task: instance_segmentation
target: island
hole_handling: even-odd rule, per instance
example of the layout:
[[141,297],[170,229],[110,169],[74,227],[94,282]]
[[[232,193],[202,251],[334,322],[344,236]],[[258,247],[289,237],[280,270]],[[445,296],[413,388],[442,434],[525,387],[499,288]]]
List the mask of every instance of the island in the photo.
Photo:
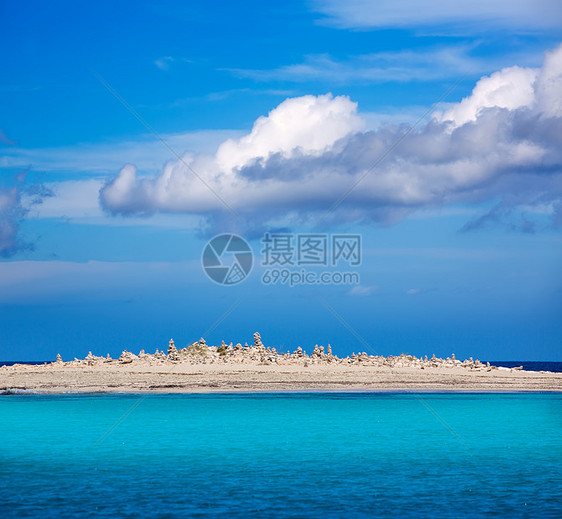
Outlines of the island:
[[359,352],[343,358],[333,354],[331,346],[316,346],[309,355],[300,346],[293,352],[280,353],[273,347],[265,347],[260,335],[257,331],[252,344],[227,344],[223,341],[220,346],[209,346],[203,338],[184,348],[178,349],[171,339],[165,352],[157,350],[152,354],[141,351],[137,354],[124,350],[118,359],[90,354],[83,358],[65,362],[59,354],[56,361],[42,365],[20,364],[0,367],[0,393],[57,393],[138,392],[171,393],[307,391],[375,391],[435,392],[441,391],[482,392],[562,391],[562,373],[525,371],[520,367],[513,368],[499,367],[471,359],[460,361],[453,356],[443,359],[435,356],[419,358],[404,354],[386,357],[365,352]]

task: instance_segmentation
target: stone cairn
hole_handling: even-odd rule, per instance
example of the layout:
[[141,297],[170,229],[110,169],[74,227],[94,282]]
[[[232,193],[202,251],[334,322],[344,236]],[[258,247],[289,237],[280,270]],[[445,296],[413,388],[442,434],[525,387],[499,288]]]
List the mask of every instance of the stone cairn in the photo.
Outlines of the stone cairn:
[[250,358],[257,359],[262,364],[269,364],[277,362],[277,353],[275,348],[265,347],[261,339],[261,336],[259,332],[254,332],[254,344],[253,348],[254,352],[250,354]]
[[[300,345],[295,351],[278,352],[274,347],[265,347],[259,332],[254,332],[252,345],[238,343],[234,346],[223,341],[219,346],[208,346],[204,338],[178,351],[172,338],[170,339],[167,352],[158,350],[153,354],[147,353],[143,350],[137,355],[124,350],[117,362],[121,364],[137,363],[158,364],[169,362],[181,362],[191,364],[231,363],[236,364],[290,364],[304,366],[311,364],[337,364],[371,366],[382,369],[407,367],[422,369],[439,368],[443,369],[458,368],[487,371],[498,368],[471,358],[463,361],[457,359],[454,354],[444,360],[433,355],[418,358],[412,355],[387,356],[371,355],[364,352],[357,353],[341,358],[333,354],[331,344],[326,348],[316,344],[309,356]],[[96,357],[90,351],[85,359],[64,363],[59,353],[55,364],[62,365],[96,365],[112,361],[110,357]]]
[[[166,355],[163,351],[159,351],[158,348],[157,348],[154,355],[153,356],[154,359],[162,361],[168,360]],[[150,358],[149,354],[146,358]]]
[[93,355],[91,351],[90,350],[88,354],[84,359],[88,365],[92,365],[95,363],[96,359]]
[[176,362],[181,360],[177,349],[174,343],[173,339],[170,339],[168,347],[167,358],[168,360]]
[[132,363],[134,359],[134,357],[132,353],[127,351],[127,349],[125,349],[121,354],[118,360],[119,363],[124,364]]

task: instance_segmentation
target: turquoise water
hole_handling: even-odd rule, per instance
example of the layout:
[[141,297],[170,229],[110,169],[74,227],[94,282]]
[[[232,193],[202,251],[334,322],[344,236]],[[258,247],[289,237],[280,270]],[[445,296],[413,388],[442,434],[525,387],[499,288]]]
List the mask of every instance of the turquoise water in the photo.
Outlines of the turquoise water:
[[562,517],[562,394],[304,394],[172,395],[33,396],[0,396],[0,518],[41,517],[278,517]]

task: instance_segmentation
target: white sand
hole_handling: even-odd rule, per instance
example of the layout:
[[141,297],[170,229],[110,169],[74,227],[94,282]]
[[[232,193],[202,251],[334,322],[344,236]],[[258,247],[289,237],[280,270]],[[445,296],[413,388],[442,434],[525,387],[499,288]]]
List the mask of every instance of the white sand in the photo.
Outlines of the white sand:
[[416,391],[562,391],[562,373],[537,372],[502,369],[468,369],[461,367],[438,367],[422,369],[414,367],[396,367],[348,364],[311,364],[307,366],[291,364],[274,364],[266,365],[230,362],[205,364],[175,363],[164,361],[157,364],[137,362],[122,364],[115,361],[103,364],[89,365],[72,362],[36,366],[22,365],[0,368],[0,390],[27,390],[52,393],[69,392],[156,392],[185,393],[253,391],[309,391],[313,390],[334,391]]

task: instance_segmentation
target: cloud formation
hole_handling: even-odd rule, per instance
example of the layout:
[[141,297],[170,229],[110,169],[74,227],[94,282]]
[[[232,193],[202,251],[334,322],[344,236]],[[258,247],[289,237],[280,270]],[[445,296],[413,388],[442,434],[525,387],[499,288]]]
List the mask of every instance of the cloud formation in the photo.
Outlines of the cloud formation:
[[[99,192],[102,206],[112,214],[149,214],[157,212],[177,212],[203,215],[212,227],[222,227],[235,220],[220,200],[225,200],[238,215],[236,227],[283,226],[316,221],[319,216],[329,223],[368,221],[392,223],[419,209],[459,202],[466,203],[500,200],[501,208],[495,212],[507,217],[514,208],[539,206],[551,216],[553,224],[560,220],[562,191],[562,46],[547,54],[541,69],[510,67],[480,79],[469,96],[441,113],[436,113],[430,122],[410,133],[406,127],[390,125],[368,132],[362,131],[363,122],[354,103],[344,96],[306,96],[286,100],[264,117],[258,118],[250,134],[223,142],[214,156],[184,156],[182,161],[168,161],[160,175],[154,178],[139,175],[134,165],[128,165]],[[347,192],[336,210],[326,213]],[[204,181],[197,178],[190,169],[196,171]]]
[[479,80],[472,92],[471,96],[467,97],[443,114],[438,114],[435,119],[443,121],[451,121],[457,127],[476,120],[482,111],[488,108],[505,108],[509,110],[514,110],[524,107],[530,107],[535,100],[535,91],[534,86],[538,73],[538,69],[516,67],[507,68]]
[[[460,45],[388,52],[381,52],[349,56],[344,59],[336,59],[328,54],[318,54],[306,55],[302,62],[271,69],[226,69],[237,76],[265,82],[269,81],[312,82],[329,82],[333,84],[356,84],[357,82],[371,84],[388,82],[433,81],[448,78],[457,78],[463,74],[478,75],[502,65],[493,65],[498,58],[489,57],[483,58],[472,55],[477,44]],[[528,64],[536,54],[527,51],[514,54],[515,61]]]
[[25,246],[18,238],[18,233],[19,221],[25,216],[25,210],[21,207],[20,192],[18,187],[14,186],[9,188],[0,187],[0,257],[7,257],[11,256],[20,249]]
[[333,143],[349,134],[364,128],[364,122],[356,113],[357,105],[344,96],[334,98],[330,95],[313,96],[309,95],[297,98],[287,99],[265,117],[261,117],[255,122],[251,133],[239,139],[226,141],[217,149],[216,160],[222,171],[230,171],[243,167],[257,159],[264,159],[276,153],[288,158],[296,153],[317,156],[329,148]]
[[402,0],[398,3],[394,0],[348,0],[344,2],[337,0],[315,0],[313,4],[317,12],[324,14],[326,23],[339,28],[356,29],[391,27],[401,27],[440,26],[441,30],[455,32],[467,27],[484,32],[491,28],[521,29],[528,31],[558,28],[562,27],[562,4],[557,0],[519,0],[515,2],[508,0],[472,0],[468,6],[466,2],[452,2],[448,0],[431,0],[424,2],[421,9],[418,0]]
[[0,185],[0,256],[5,258],[10,257],[23,250],[33,249],[33,245],[21,239],[20,234],[20,226],[22,221],[26,216],[29,209],[22,204],[22,196],[26,196],[29,205],[41,204],[46,197],[52,196],[52,194],[45,186],[38,184],[25,187],[25,181],[26,171],[22,171],[16,177],[12,185]]

